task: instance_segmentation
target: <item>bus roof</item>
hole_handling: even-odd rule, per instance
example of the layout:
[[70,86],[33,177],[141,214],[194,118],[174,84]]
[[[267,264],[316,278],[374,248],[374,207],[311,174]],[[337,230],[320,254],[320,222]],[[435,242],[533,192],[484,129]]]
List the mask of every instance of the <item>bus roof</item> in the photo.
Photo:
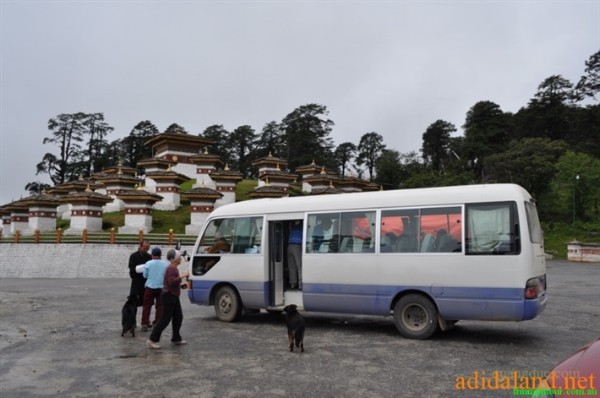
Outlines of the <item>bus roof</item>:
[[518,185],[514,184],[483,184],[481,185],[472,185],[380,191],[322,195],[312,195],[292,197],[256,199],[233,203],[222,206],[216,209],[211,213],[211,217],[238,215],[250,215],[298,212],[316,212],[323,211],[364,209],[386,207],[439,206],[476,202],[489,202],[515,200],[524,201],[531,201],[531,197],[527,191]]

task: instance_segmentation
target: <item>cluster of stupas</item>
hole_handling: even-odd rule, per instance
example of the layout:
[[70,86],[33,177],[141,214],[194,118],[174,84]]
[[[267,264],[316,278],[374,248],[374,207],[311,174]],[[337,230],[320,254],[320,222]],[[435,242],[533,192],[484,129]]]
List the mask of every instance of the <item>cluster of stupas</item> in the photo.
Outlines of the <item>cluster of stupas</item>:
[[[163,133],[150,138],[145,144],[153,148],[154,157],[139,161],[137,166],[146,170],[143,176],[137,175],[137,169],[118,164],[86,179],[81,178],[54,187],[47,191],[0,206],[2,221],[1,235],[14,235],[18,230],[21,235],[33,235],[35,231],[46,232],[55,231],[57,218],[70,220],[70,226],[64,234],[82,234],[85,229],[89,232],[102,232],[102,213],[125,211],[125,225],[118,228],[118,233],[137,233],[141,230],[145,233],[152,231],[152,209],[172,211],[180,207],[182,197],[190,202],[190,224],[185,227],[185,234],[194,235],[198,233],[211,211],[225,204],[235,202],[235,185],[243,179],[241,173],[230,169],[217,155],[209,154],[206,148],[214,142],[209,139],[184,133]],[[258,170],[258,186],[247,195],[251,198],[280,197],[288,196],[290,186],[309,194],[324,194],[379,190],[379,185],[354,177],[340,176],[328,169],[314,163],[296,168],[295,173],[286,172],[288,161],[269,155],[251,162]],[[181,184],[192,179],[197,180],[190,191],[181,193],[180,188]]]

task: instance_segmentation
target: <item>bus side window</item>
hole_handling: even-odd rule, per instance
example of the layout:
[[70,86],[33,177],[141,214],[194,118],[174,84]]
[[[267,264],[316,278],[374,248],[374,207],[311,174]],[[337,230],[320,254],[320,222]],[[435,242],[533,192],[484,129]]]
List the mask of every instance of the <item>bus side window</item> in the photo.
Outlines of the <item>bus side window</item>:
[[333,246],[330,252],[341,253],[357,253],[374,252],[374,248],[371,243],[371,238],[374,232],[376,215],[375,211],[361,211],[357,212],[342,212],[339,216],[339,220],[336,220],[335,233],[332,243]]
[[307,220],[306,249],[306,253],[338,253],[348,249],[348,239],[343,239],[348,236],[343,236],[343,228],[340,219],[340,213],[322,213],[318,214],[309,214]]
[[212,247],[216,244],[217,236],[222,236],[225,227],[229,220],[225,219],[216,219],[211,221],[205,230],[201,239],[198,247],[197,254],[205,253],[210,252],[211,247]]
[[462,248],[460,244],[462,229],[462,209],[458,206],[423,208],[420,212],[419,223],[420,231],[422,238],[420,246],[420,252],[428,253],[435,252],[462,252]]
[[232,253],[245,254],[255,254],[260,252],[260,248],[262,228],[262,217],[239,217],[235,219],[234,232],[232,238]]
[[503,202],[499,203],[473,204],[467,205],[467,242],[466,253],[470,255],[489,255],[510,254],[514,255],[520,253],[520,247],[519,242],[520,238],[517,220],[516,206],[514,202]]
[[316,228],[318,223],[317,219],[317,215],[309,215],[307,220],[306,236],[304,236],[306,243],[305,245],[306,249],[306,253],[311,253],[318,252],[318,246],[316,245],[315,238]]
[[385,210],[381,212],[380,245],[380,252],[390,252],[409,253],[418,251],[418,242],[417,235],[418,227],[417,223],[419,211],[418,209],[399,209],[395,210]]
[[420,250],[422,252],[434,252],[436,247],[436,240],[435,238],[432,234],[428,233],[424,235],[424,236],[421,243]]
[[437,243],[437,252],[461,252],[460,242],[450,235],[448,233],[445,229],[440,229],[437,233],[436,239]]

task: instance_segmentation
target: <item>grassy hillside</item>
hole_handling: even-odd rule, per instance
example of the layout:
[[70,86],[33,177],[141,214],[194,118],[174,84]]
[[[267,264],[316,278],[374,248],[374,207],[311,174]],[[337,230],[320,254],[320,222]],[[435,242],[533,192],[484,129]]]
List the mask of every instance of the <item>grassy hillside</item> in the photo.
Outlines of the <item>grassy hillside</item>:
[[[171,228],[175,234],[185,234],[185,226],[190,223],[190,206],[189,202],[182,198],[182,205],[174,211],[166,211],[152,210],[153,220],[153,228],[152,233],[168,233]],[[112,227],[117,228],[124,225],[124,211],[119,212],[105,213],[103,216],[103,230],[110,230]],[[257,186],[257,180],[244,180],[237,184],[236,189],[236,201],[244,200],[248,199],[247,194]],[[196,180],[191,180],[181,185],[181,191],[184,192],[191,190]]]
[[545,252],[552,254],[558,258],[567,259],[567,243],[576,240],[580,242],[600,242],[600,236],[596,235],[600,232],[600,224],[581,224],[583,223],[569,224],[543,223]]

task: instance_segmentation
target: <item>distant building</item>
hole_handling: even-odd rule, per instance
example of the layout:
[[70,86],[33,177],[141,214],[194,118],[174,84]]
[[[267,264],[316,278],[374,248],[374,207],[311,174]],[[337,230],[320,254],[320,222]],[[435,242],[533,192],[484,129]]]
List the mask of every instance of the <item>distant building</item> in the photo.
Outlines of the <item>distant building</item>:
[[140,229],[145,233],[152,231],[152,209],[155,203],[163,200],[163,196],[146,191],[142,187],[138,187],[137,189],[125,191],[119,194],[118,197],[125,205],[125,225],[119,228],[118,232],[128,234],[138,233]]
[[59,204],[59,197],[54,195],[50,195],[44,192],[44,193],[28,197],[23,200],[29,207],[29,229],[33,231],[38,230],[41,232],[50,232],[56,230],[57,208]]
[[81,234],[85,229],[89,232],[98,232],[102,231],[102,221],[103,207],[114,199],[109,196],[94,192],[88,187],[84,192],[73,192],[60,198],[60,203],[68,203],[72,207],[70,226],[65,232],[65,234]]
[[157,171],[146,174],[146,176],[152,179],[156,185],[154,190],[156,194],[161,196],[162,200],[154,204],[153,209],[172,211],[180,207],[180,185],[185,182],[191,179],[187,176],[176,172],[169,167],[167,170],[161,171]]
[[143,176],[145,180],[145,189],[150,192],[156,192],[156,182],[151,178],[147,175],[156,172],[166,171],[170,166],[173,166],[177,163],[172,161],[156,157],[152,157],[154,158],[149,158],[140,160],[137,164],[138,168],[143,168],[144,170]]
[[225,204],[236,202],[236,186],[238,182],[242,180],[242,174],[238,171],[230,170],[229,166],[226,164],[224,169],[215,171],[210,174],[211,179],[215,182],[216,190],[224,196],[215,202],[215,208]]
[[196,166],[192,160],[192,158],[202,151],[204,147],[214,144],[213,140],[201,136],[197,136],[185,133],[162,133],[149,138],[145,143],[146,146],[150,146],[155,157],[174,162],[173,170],[187,176],[191,179],[196,178]]
[[103,193],[112,198],[113,200],[105,205],[103,209],[104,212],[115,212],[123,210],[125,206],[121,199],[119,199],[119,195],[127,191],[131,191],[137,186],[141,185],[142,180],[129,173],[125,174],[121,171],[123,167],[119,166],[116,173],[107,173],[105,172],[98,175],[95,175],[96,181],[102,183],[105,187],[98,193]]
[[215,208],[215,202],[223,197],[222,193],[214,189],[203,186],[194,188],[187,192],[182,193],[183,198],[189,200],[191,209],[190,222],[185,228],[185,233],[189,235],[195,235],[199,234],[201,229],[209,215]]
[[196,182],[193,188],[202,187],[216,188],[216,184],[211,178],[210,174],[217,171],[224,164],[218,155],[208,153],[208,148],[205,146],[204,151],[190,157],[190,161],[196,166],[196,173],[194,178],[196,178]]

